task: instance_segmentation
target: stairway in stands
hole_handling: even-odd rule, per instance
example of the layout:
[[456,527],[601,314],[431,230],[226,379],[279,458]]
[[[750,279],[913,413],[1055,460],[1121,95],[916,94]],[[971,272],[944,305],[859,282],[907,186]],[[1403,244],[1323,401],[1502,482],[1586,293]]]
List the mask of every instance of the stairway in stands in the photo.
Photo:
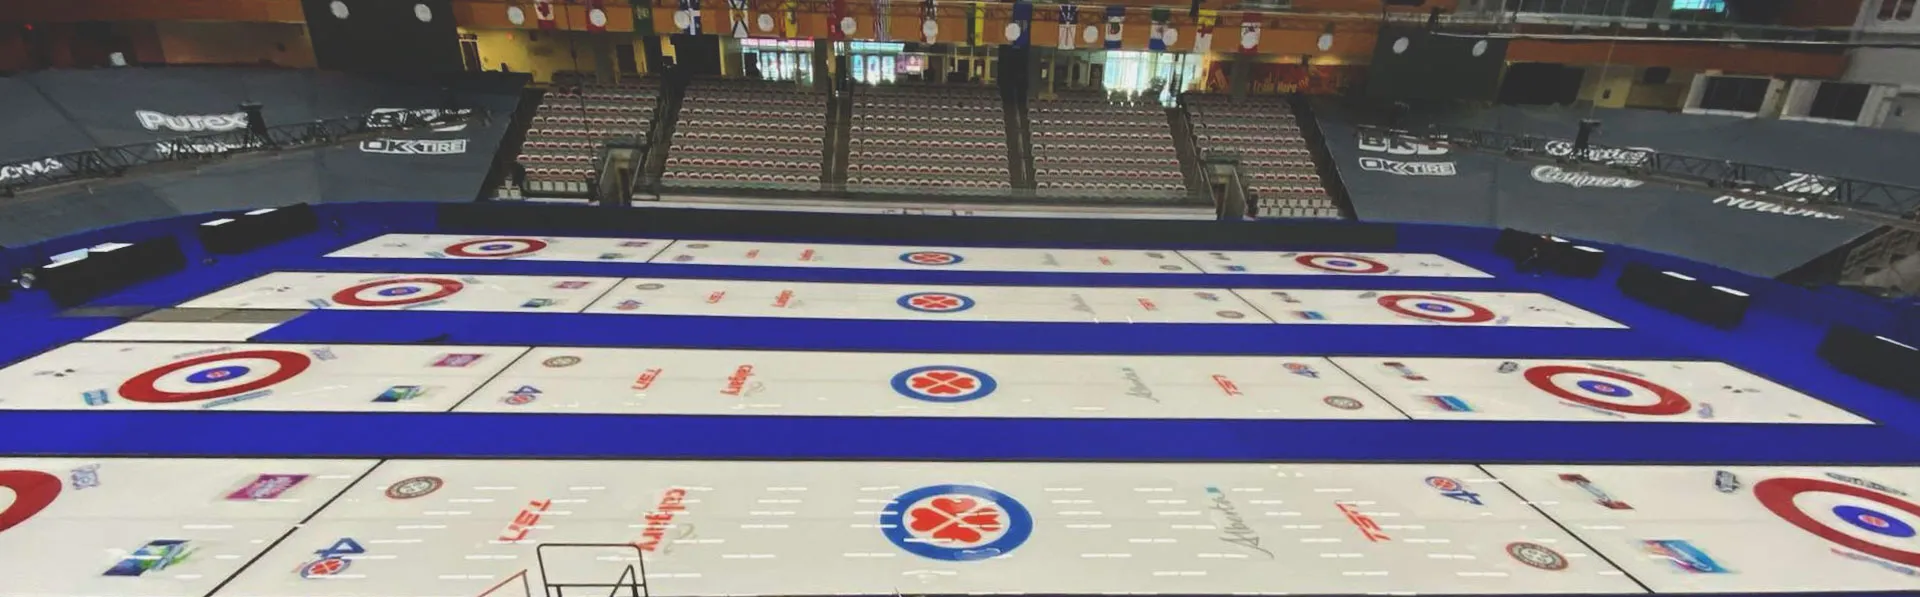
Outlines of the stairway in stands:
[[1339,204],[1322,184],[1321,162],[1317,161],[1292,106],[1281,97],[1259,97],[1236,101],[1224,95],[1208,94],[1188,94],[1183,99],[1200,150],[1238,154],[1249,190],[1255,195],[1256,215],[1265,218],[1317,218],[1336,219],[1346,217]]
[[643,136],[650,129],[658,105],[659,79],[650,77],[627,78],[617,81],[601,81],[589,74],[565,72],[555,74],[553,85],[542,98],[528,126],[517,160],[528,170],[526,195],[533,197],[583,197],[587,195],[587,181],[594,176],[601,147],[610,140]]
[[1007,137],[1008,157],[1013,188],[1031,192],[1035,187],[1032,137],[1028,103],[1025,95],[1015,94],[1003,94],[1003,115]]

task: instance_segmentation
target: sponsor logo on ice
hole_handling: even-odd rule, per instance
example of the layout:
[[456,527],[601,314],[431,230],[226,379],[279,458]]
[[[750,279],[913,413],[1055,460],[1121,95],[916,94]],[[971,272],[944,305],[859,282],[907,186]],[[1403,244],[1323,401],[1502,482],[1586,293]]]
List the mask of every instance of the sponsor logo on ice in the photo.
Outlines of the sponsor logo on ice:
[[1615,510],[1630,510],[1634,509],[1631,505],[1614,498],[1595,484],[1585,476],[1578,474],[1561,474],[1557,476],[1561,481],[1572,484],[1584,491],[1594,498],[1595,503],[1604,507]]
[[128,576],[137,577],[151,571],[165,570],[185,560],[197,551],[188,540],[163,539],[150,541],[130,553],[104,572],[102,576]]
[[329,547],[315,552],[316,558],[303,564],[297,572],[304,579],[326,578],[336,576],[345,572],[352,565],[352,558],[346,556],[355,556],[364,554],[368,551],[354,538],[344,537],[337,540]]
[[660,552],[664,553],[668,551],[666,534],[669,529],[684,526],[690,530],[681,536],[690,535],[691,525],[674,525],[675,517],[686,511],[685,502],[687,490],[683,488],[671,488],[664,493],[653,511],[645,516],[642,538],[634,544],[645,552]]
[[524,540],[530,532],[534,529],[541,517],[551,507],[551,499],[547,500],[533,500],[518,513],[499,537],[499,541],[506,542],[518,542]]
[[1275,554],[1261,546],[1262,537],[1247,524],[1228,495],[1218,487],[1208,486],[1205,490],[1211,502],[1209,508],[1214,514],[1210,516],[1222,532],[1218,540],[1255,551],[1269,559],[1275,559]]
[[1425,484],[1437,491],[1445,497],[1478,506],[1484,506],[1479,494],[1472,492],[1459,480],[1450,477],[1430,476],[1424,480]]
[[227,495],[225,499],[232,501],[250,501],[276,499],[307,479],[309,475],[299,474],[259,474],[245,485],[237,490]]
[[1686,540],[1671,539],[1641,541],[1643,550],[1653,557],[1666,559],[1677,568],[1688,573],[1704,574],[1729,572],[1704,551]]
[[400,500],[413,499],[429,495],[439,490],[445,484],[441,478],[432,476],[417,476],[398,481],[385,489],[384,494],[387,498]]
[[1385,542],[1391,540],[1377,522],[1353,505],[1344,502],[1335,504],[1347,519],[1351,523],[1371,542]]

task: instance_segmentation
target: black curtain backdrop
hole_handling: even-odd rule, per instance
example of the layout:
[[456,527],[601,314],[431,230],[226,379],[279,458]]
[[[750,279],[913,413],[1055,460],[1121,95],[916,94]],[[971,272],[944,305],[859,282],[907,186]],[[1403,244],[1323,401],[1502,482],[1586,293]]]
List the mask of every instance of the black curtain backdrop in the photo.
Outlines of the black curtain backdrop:
[[1436,34],[1420,29],[1391,27],[1382,29],[1379,33],[1367,80],[1367,95],[1377,98],[1398,100],[1407,99],[1491,100],[1496,96],[1508,47],[1507,40]]
[[301,0],[318,66],[323,69],[353,72],[425,74],[456,72],[464,68],[450,0]]
[[[1360,218],[1371,221],[1444,223],[1512,228],[1635,246],[1720,265],[1756,275],[1776,276],[1798,267],[1874,229],[1872,225],[1814,213],[1615,178],[1576,175],[1553,166],[1519,162],[1486,153],[1453,151],[1358,136],[1355,121],[1371,123],[1330,100],[1314,106],[1331,151]],[[1799,122],[1682,115],[1650,111],[1600,109],[1593,114],[1604,123],[1594,142],[1615,147],[1632,147],[1788,168],[1815,174],[1920,186],[1920,170],[1902,164],[1920,149],[1920,135]],[[1502,106],[1481,109],[1416,107],[1407,124],[1415,129],[1438,123],[1572,140],[1586,109]],[[1617,159],[1634,159],[1630,151]]]
[[0,176],[7,176],[7,167],[33,163],[42,157],[100,146],[137,144],[243,126],[238,105],[250,101],[264,104],[263,116],[273,125],[368,114],[383,110],[478,108],[493,114],[490,123],[397,133],[356,144],[262,156],[246,156],[229,163],[204,166],[191,173],[99,182],[58,194],[34,194],[0,203],[0,245],[17,246],[89,229],[180,214],[313,202],[386,201],[471,201],[481,189],[528,79],[525,74],[461,73],[431,77],[395,77],[334,72],[231,68],[125,68],[76,71],[47,71],[0,80],[0,108],[0,129],[9,131],[0,145]]

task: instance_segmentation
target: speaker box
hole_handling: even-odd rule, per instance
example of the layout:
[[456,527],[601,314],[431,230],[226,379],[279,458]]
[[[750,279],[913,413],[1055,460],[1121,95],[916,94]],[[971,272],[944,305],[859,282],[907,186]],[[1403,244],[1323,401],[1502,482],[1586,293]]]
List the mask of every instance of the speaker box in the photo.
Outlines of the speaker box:
[[210,253],[227,255],[243,253],[312,232],[318,228],[317,214],[310,205],[303,203],[267,211],[256,211],[232,218],[205,223],[197,228],[197,236]]
[[1534,248],[1548,241],[1540,235],[1525,232],[1509,228],[1503,228],[1495,242],[1494,251],[1497,255],[1514,260],[1526,259],[1532,253]]
[[1694,320],[1724,329],[1736,327],[1741,323],[1750,304],[1750,297],[1743,293],[1725,291],[1695,279],[1679,277],[1637,262],[1628,264],[1617,281],[1618,288],[1630,298]]
[[38,268],[35,273],[36,287],[44,289],[57,306],[64,308],[76,306],[135,284],[184,269],[186,260],[175,237],[168,236],[137,242],[108,251],[92,252],[85,258],[61,264]]
[[1833,326],[1817,348],[1817,354],[1837,369],[1850,375],[1876,385],[1896,390],[1913,397],[1920,397],[1920,350],[1856,329],[1844,326]]
[[1649,67],[1644,70],[1641,83],[1655,85],[1662,85],[1667,84],[1672,72],[1671,67]]

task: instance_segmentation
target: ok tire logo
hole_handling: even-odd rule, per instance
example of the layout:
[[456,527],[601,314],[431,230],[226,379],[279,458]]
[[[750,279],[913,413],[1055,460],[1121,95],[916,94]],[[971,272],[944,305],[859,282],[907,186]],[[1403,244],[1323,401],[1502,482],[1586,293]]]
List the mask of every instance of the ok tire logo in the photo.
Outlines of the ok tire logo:
[[360,142],[360,150],[367,153],[373,153],[395,155],[445,155],[462,154],[467,152],[469,141],[465,139],[436,140],[375,139]]
[[1373,171],[1402,176],[1457,176],[1457,165],[1452,162],[1403,162],[1371,157],[1361,157],[1358,162],[1363,170]]

